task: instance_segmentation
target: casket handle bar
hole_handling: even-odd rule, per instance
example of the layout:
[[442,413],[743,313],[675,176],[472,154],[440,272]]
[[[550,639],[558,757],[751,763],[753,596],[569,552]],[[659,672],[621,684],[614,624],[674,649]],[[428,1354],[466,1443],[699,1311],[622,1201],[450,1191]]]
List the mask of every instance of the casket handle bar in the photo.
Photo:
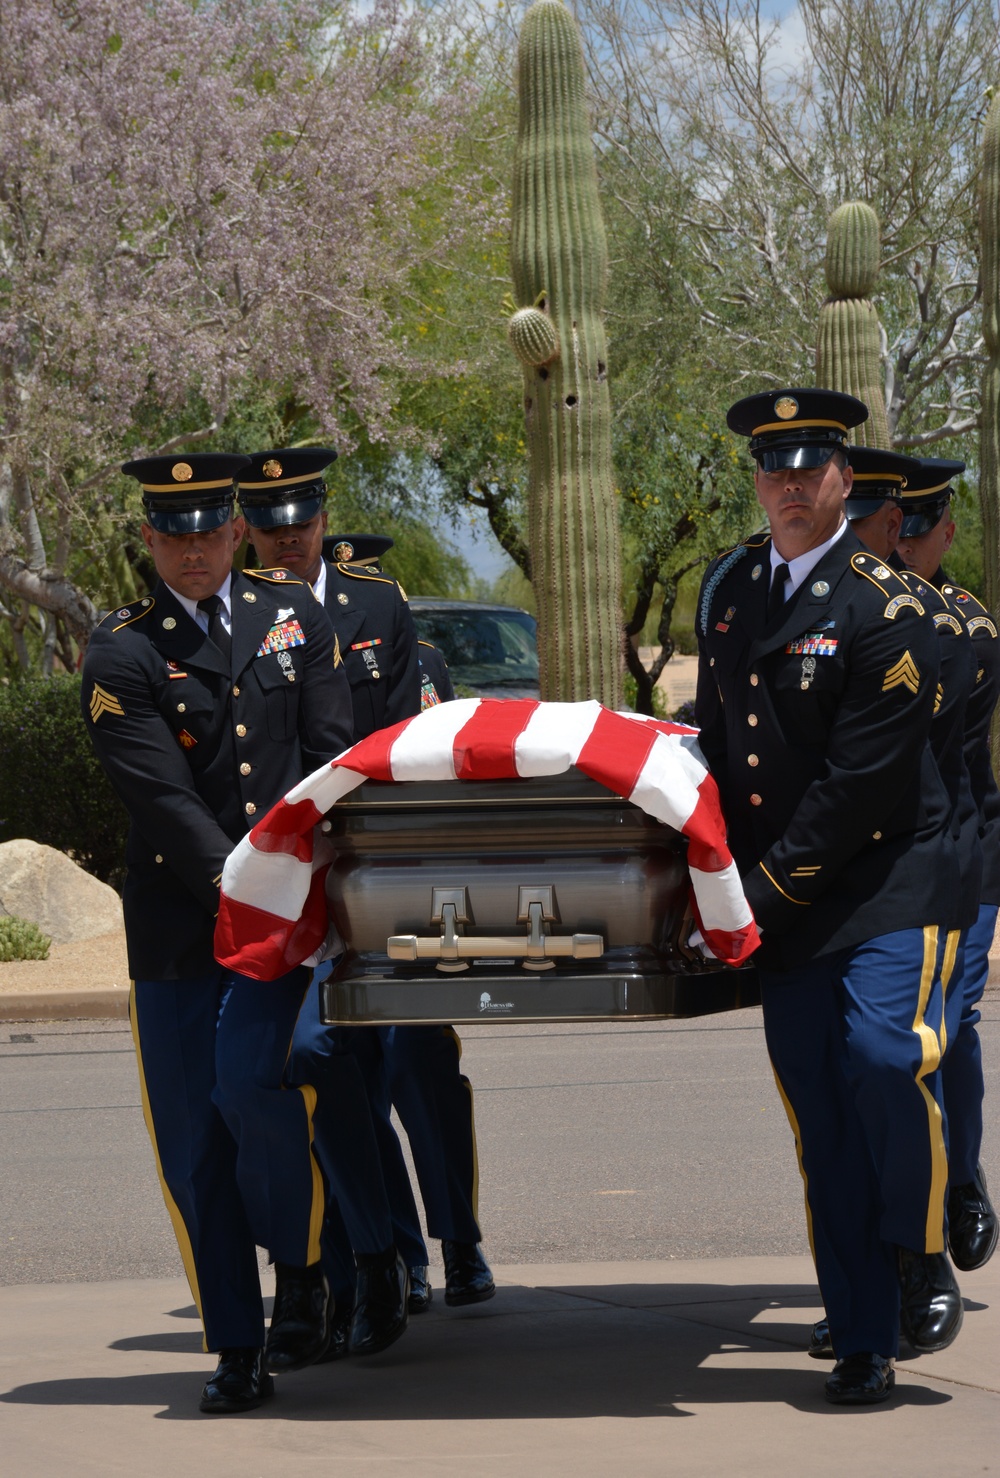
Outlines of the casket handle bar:
[[599,958],[604,952],[603,936],[595,934],[552,935],[546,927],[558,918],[552,885],[519,887],[517,922],[527,926],[524,934],[495,937],[468,937],[463,932],[471,917],[466,887],[433,887],[430,923],[440,923],[440,934],[436,936],[398,935],[387,939],[387,954],[390,959],[404,961],[435,959],[438,971],[449,973],[467,970],[471,959],[513,958],[522,960],[522,968],[539,971],[553,968],[557,958],[588,959]]

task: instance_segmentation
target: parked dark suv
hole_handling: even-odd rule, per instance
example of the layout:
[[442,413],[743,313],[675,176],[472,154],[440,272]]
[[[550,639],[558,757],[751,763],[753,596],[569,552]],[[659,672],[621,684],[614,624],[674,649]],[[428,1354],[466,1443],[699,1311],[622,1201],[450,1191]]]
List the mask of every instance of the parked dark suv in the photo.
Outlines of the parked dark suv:
[[535,618],[520,608],[494,604],[413,596],[409,602],[419,638],[430,642],[442,652],[459,696],[466,690],[482,696],[537,697],[539,693],[539,673]]

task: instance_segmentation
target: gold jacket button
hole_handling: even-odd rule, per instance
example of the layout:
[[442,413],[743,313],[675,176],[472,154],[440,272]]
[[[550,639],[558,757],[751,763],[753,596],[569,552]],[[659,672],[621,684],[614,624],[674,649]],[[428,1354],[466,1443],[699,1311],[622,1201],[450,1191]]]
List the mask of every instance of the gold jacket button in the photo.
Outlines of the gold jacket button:
[[243,762],[240,766],[240,771],[241,775],[246,776],[251,773],[252,766],[247,762]]
[[162,855],[156,853],[155,859],[156,864],[162,864],[164,860]]
[[240,689],[238,686],[234,686],[232,690],[233,697],[238,697],[240,693]]
[[186,703],[181,702],[177,704],[177,712],[182,713],[186,712]]
[[257,808],[253,802],[247,802],[245,805],[245,810],[246,814],[251,815],[255,814]]
[[755,768],[759,763],[758,755],[750,754],[747,758],[748,765]]
[[749,714],[747,719],[749,726],[754,727],[758,726],[758,719],[756,715],[751,713]]
[[873,834],[873,840],[880,840],[882,837],[882,831],[875,831]]
[[760,806],[762,803],[762,797],[755,793],[750,796],[750,803],[755,806]]
[[332,824],[329,820],[325,820],[320,823],[320,830],[324,833],[329,833],[332,829]]
[[238,737],[245,737],[247,732],[246,726],[243,724],[238,724],[235,731]]
[[759,676],[755,673],[750,673],[750,684],[755,687],[759,685]]

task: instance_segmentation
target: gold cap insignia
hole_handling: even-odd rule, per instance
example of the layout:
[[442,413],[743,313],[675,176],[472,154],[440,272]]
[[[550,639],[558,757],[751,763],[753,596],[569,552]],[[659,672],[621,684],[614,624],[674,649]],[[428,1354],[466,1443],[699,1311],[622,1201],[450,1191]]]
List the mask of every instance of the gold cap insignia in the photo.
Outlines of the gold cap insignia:
[[774,413],[780,420],[789,420],[795,417],[799,409],[799,405],[796,399],[790,396],[782,396],[775,402]]
[[178,482],[185,482],[190,480],[193,475],[193,471],[189,463],[183,462],[179,462],[174,464],[171,470],[171,474],[174,480]]
[[264,476],[273,479],[279,478],[282,474],[283,469],[281,463],[276,459],[272,458],[263,463],[262,470]]
[[336,545],[334,551],[335,559],[339,562],[348,562],[354,554],[354,546],[345,540]]

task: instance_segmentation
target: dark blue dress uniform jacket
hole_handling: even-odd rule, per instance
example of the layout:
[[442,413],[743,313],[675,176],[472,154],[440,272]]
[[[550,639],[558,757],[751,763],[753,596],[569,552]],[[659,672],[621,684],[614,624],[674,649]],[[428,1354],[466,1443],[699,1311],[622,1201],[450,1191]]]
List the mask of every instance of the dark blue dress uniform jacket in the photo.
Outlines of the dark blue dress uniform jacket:
[[367,566],[328,562],[324,605],[337,634],[350,689],[354,715],[354,737],[357,741],[384,727],[389,727],[420,712],[420,677],[416,633],[409,607],[396,580]]
[[711,563],[702,585],[696,619],[701,659],[696,709],[703,750],[720,788],[731,846],[763,937],[760,964],[782,970],[888,932],[937,923],[952,927],[959,907],[958,858],[950,827],[951,803],[927,742],[939,688],[939,640],[932,620],[901,578],[868,551],[849,527],[770,624],[766,618],[771,536],[758,534]]
[[136,979],[184,979],[214,972],[213,933],[223,863],[234,845],[292,785],[352,743],[351,697],[330,624],[309,586],[282,571],[254,571],[232,576],[232,672],[219,650],[161,581],[147,599],[108,615],[93,634],[83,668],[82,711],[95,748],[131,818],[123,899],[131,975]]

